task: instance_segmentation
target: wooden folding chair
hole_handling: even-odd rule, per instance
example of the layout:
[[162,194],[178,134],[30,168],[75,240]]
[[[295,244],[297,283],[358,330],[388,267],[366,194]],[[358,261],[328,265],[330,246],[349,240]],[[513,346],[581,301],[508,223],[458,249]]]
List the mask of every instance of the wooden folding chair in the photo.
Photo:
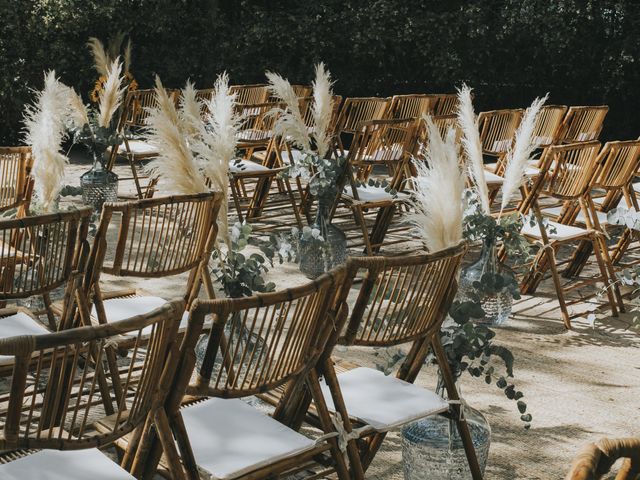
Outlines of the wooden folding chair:
[[292,89],[293,87],[294,92],[298,98],[305,98],[310,96],[313,94],[313,90],[312,86],[308,85],[291,85]]
[[394,95],[390,101],[386,115],[386,118],[393,119],[405,119],[409,118],[413,119],[417,119],[432,112],[436,100],[431,95],[425,94],[410,94],[406,95]]
[[432,104],[432,115],[437,116],[454,115],[457,113],[459,102],[458,94],[453,93],[451,94],[428,94],[433,99]]
[[[352,217],[360,230],[355,238],[362,239],[366,254],[371,255],[379,251],[382,244],[397,243],[410,240],[406,235],[399,240],[385,242],[385,238],[389,230],[399,204],[407,201],[409,194],[402,192],[406,177],[411,176],[410,159],[416,148],[416,121],[412,119],[399,119],[395,120],[372,120],[361,124],[361,131],[357,133],[349,150],[346,169],[345,181],[337,203],[351,210]],[[388,187],[366,185],[375,166],[385,167],[389,171]],[[366,223],[365,212],[377,212],[376,217],[371,227]],[[396,195],[392,194],[390,190],[396,190]],[[402,231],[410,227],[401,227]]]
[[[116,203],[106,203],[103,208],[90,258],[84,287],[93,301],[92,318],[95,323],[106,324],[134,315],[144,314],[165,303],[165,299],[138,290],[103,292],[100,280],[103,273],[121,277],[152,278],[169,277],[188,272],[183,298],[188,308],[197,296],[203,284],[208,298],[215,298],[215,293],[208,266],[209,261],[217,234],[217,218],[221,202],[221,193],[204,193],[198,194],[156,198]],[[113,242],[109,234],[110,228],[117,228],[117,236]],[[188,314],[184,312],[183,324]],[[123,345],[127,344],[127,339],[123,339]]]
[[[457,289],[457,272],[466,248],[464,244],[435,253],[397,257],[377,257],[349,258],[346,278],[336,300],[336,305],[344,305],[353,287],[357,289],[357,297],[344,328],[334,330],[318,363],[318,373],[325,379],[321,386],[330,411],[349,416],[351,421],[346,432],[352,452],[358,452],[356,456],[350,455],[353,472],[361,466],[366,471],[388,432],[418,419],[437,414],[449,414],[458,427],[474,480],[482,477],[467,424],[460,414],[459,396],[440,339],[440,327],[447,315]],[[381,348],[394,346],[408,343],[412,345],[395,378],[372,369],[360,367],[349,362],[336,360],[331,357],[334,345]],[[413,385],[429,353],[433,353],[440,368],[448,396],[449,402],[429,390]],[[307,413],[311,400],[307,392],[301,392],[289,401],[290,409],[298,412],[298,423]],[[355,276],[365,269],[364,277],[361,283],[354,283]]]
[[363,122],[383,119],[387,110],[390,99],[373,97],[366,98],[362,97],[360,98],[347,98],[343,103],[336,121],[336,155],[347,156],[348,152],[346,148],[357,133],[361,131]]
[[[42,296],[49,330],[37,320],[37,313],[24,308],[11,307],[0,309],[0,339],[16,335],[42,334],[75,326],[80,322],[88,324],[88,304],[81,287],[82,278],[89,253],[89,246],[86,239],[92,211],[89,207],[73,211],[14,219],[0,220],[0,267],[2,287],[0,299],[4,306],[6,302],[36,296]],[[63,288],[62,307],[56,312],[53,307],[51,296],[59,288]],[[5,371],[7,365],[0,361],[0,371]],[[59,313],[60,319],[56,319],[55,313]]]
[[496,159],[496,163],[489,163],[486,165],[487,169],[495,173],[500,174],[504,168],[503,159],[507,152],[514,142],[516,130],[520,124],[524,111],[521,109],[506,109],[482,112],[478,116],[477,120],[480,139],[483,155]]
[[604,438],[597,442],[587,445],[573,460],[570,471],[564,480],[598,480],[608,473],[620,458],[624,460],[614,480],[637,480],[640,475],[640,438],[628,438],[612,439]]
[[[339,446],[337,433],[325,404],[318,377],[313,370],[329,336],[340,320],[333,309],[335,295],[344,278],[344,269],[338,269],[300,287],[245,298],[196,301],[191,309],[191,320],[201,326],[206,315],[212,314],[213,322],[200,363],[193,372],[196,361],[193,351],[184,351],[179,371],[166,404],[174,434],[180,449],[182,463],[191,479],[198,479],[200,470],[215,478],[254,479],[281,478],[313,468],[324,468],[311,460],[328,461],[341,479],[349,479],[347,463]],[[322,436],[314,440],[287,427],[291,418],[287,417],[288,400],[304,388],[310,389],[319,414]],[[270,417],[241,400],[248,396],[283,390],[283,399]],[[150,452],[148,463],[150,471],[154,471],[160,452],[157,442],[142,449]],[[322,478],[322,472],[314,474],[313,478]]]
[[[118,158],[124,157],[129,164],[132,174],[131,178],[120,178],[120,181],[133,179],[138,199],[147,198],[153,195],[153,188],[156,182],[152,179],[149,185],[143,188],[139,180],[146,177],[140,174],[139,169],[143,162],[158,156],[157,148],[149,143],[144,138],[144,132],[147,126],[146,121],[149,115],[149,110],[157,105],[154,88],[144,90],[137,90],[129,92],[126,99],[119,128],[123,136],[123,144],[109,151],[110,156],[107,169],[112,170]],[[172,99],[177,103],[180,91],[166,89]]]
[[[446,139],[448,134],[452,128],[455,132],[456,145],[459,147],[462,133],[459,127],[456,114],[451,115],[433,116],[431,119],[438,130],[441,138]],[[425,161],[425,156],[429,143],[428,131],[426,122],[423,117],[419,119],[417,129],[417,144],[415,158],[421,161]]]
[[31,147],[0,147],[0,213],[16,209],[16,216],[23,216],[27,213],[33,190],[33,180],[30,174],[32,164]]
[[568,107],[560,105],[545,105],[540,110],[536,119],[536,123],[532,138],[533,143],[537,144],[539,148],[545,148],[554,144],[559,143],[559,136],[561,125],[566,113]]
[[[176,329],[185,304],[179,301],[164,306],[147,314],[107,325],[77,328],[51,334],[25,335],[0,339],[0,358],[10,358],[13,365],[10,396],[0,404],[0,450],[0,478],[7,479],[51,478],[109,480],[136,478],[99,450],[125,435],[141,435],[152,427],[158,432],[168,457],[177,456],[163,408],[168,382],[173,376],[177,362]],[[124,367],[122,374],[104,361],[109,351],[113,353],[115,340],[123,334],[136,339],[130,364],[143,363],[143,369],[133,382],[130,368]],[[150,331],[150,340],[144,347],[140,344],[142,331]],[[129,395],[115,395],[114,382],[120,382],[120,391]],[[180,469],[172,472],[174,480],[184,478]],[[113,413],[106,413],[104,404],[115,405]]]
[[558,135],[559,143],[566,143],[585,142],[597,140],[602,129],[604,120],[609,110],[609,106],[570,106],[564,118]]
[[[570,316],[567,306],[584,301],[583,297],[570,303],[565,300],[565,293],[598,281],[609,287],[615,277],[602,232],[589,192],[591,180],[595,173],[597,156],[601,144],[595,141],[547,147],[541,159],[540,175],[534,179],[525,198],[520,203],[519,212],[524,215],[532,213],[536,220],[536,225],[532,226],[526,221],[521,234],[540,245],[537,255],[521,284],[521,292],[532,293],[541,281],[546,270],[550,268],[565,327],[571,329],[571,318],[584,314],[584,312]],[[556,261],[556,253],[560,246],[578,244],[584,240],[592,244],[600,275],[585,281],[576,281],[572,285],[562,286],[557,266],[563,264]],[[578,227],[563,219],[557,222],[549,221],[545,226],[539,200],[542,195],[562,202],[577,204],[585,218],[586,228]],[[616,289],[606,288],[606,293],[613,316],[617,316],[616,299],[614,293]]]
[[235,103],[239,105],[258,104],[264,103],[268,101],[270,95],[269,92],[268,85],[264,84],[256,84],[252,85],[238,85],[230,86],[229,93],[232,95],[236,94]]

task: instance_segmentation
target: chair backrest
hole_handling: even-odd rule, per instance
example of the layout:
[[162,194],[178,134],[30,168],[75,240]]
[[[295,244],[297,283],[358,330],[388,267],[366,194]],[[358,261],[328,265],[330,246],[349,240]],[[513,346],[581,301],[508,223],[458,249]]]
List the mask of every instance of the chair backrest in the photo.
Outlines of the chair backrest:
[[523,109],[507,109],[482,112],[478,115],[478,127],[483,153],[499,156],[507,152],[514,140],[516,131],[521,121],[523,113]]
[[[142,89],[128,92],[125,102],[125,107],[123,113],[123,121],[125,129],[134,130],[144,129],[146,126],[146,119],[148,118],[150,109],[157,107],[157,101],[154,89]],[[179,90],[165,89],[172,100],[177,103],[181,92]]]
[[458,95],[454,93],[449,94],[428,94],[433,98],[432,111],[433,116],[439,116],[456,114],[458,109],[459,102]]
[[[221,201],[221,194],[203,193],[199,194],[163,197],[116,203],[105,203],[97,231],[89,265],[89,284],[97,283],[101,272],[119,276],[146,277],[161,277],[174,275],[195,269],[210,256],[217,233],[216,223]],[[107,233],[110,225],[119,220],[117,237],[111,248]],[[113,250],[112,258],[107,261],[107,250]]]
[[560,128],[568,107],[560,105],[546,105],[541,108],[536,119],[536,123],[533,134],[533,141],[538,144],[541,149],[559,142],[558,136],[560,132]]
[[[83,327],[46,335],[22,336],[0,339],[0,355],[14,357],[10,399],[0,406],[0,449],[80,449],[104,446],[143,425],[149,413],[162,406],[167,389],[162,387],[170,380],[178,351],[174,348],[178,324],[184,310],[184,303],[176,300],[146,315],[95,327]],[[122,373],[111,371],[106,360],[108,352],[114,355],[118,337],[129,333],[136,341],[130,357],[130,365]],[[115,400],[115,413],[102,422],[99,430],[93,428],[94,423],[106,418],[103,404],[112,402],[113,391],[110,383],[115,377],[122,382],[124,394]],[[143,337],[143,329],[151,334]],[[140,369],[133,375],[134,366]],[[170,367],[162,376],[166,365]]]
[[[190,311],[195,325],[202,324],[205,315],[212,314],[212,325],[201,366],[197,370],[197,379],[187,390],[188,394],[228,397],[240,397],[268,391],[293,380],[309,371],[315,364],[336,321],[332,307],[336,291],[344,277],[344,268],[340,268],[322,276],[310,283],[282,291],[235,299],[197,300]],[[183,379],[191,378],[191,370],[187,369],[180,374]]]
[[313,93],[313,89],[311,86],[307,85],[291,85],[291,88],[292,86],[294,92],[298,98],[310,97]]
[[28,205],[32,191],[32,181],[30,177],[30,172],[32,165],[31,147],[0,147],[0,212],[4,212],[16,208]]
[[267,103],[245,104],[236,104],[237,113],[242,119],[242,123],[238,131],[238,148],[242,148],[244,143],[251,145],[255,144],[266,145],[273,136],[278,115],[274,114],[272,110],[279,108],[284,109],[286,104],[265,102]]
[[[432,116],[431,119],[438,130],[441,138],[446,139],[448,134],[452,128],[455,132],[456,145],[460,147],[461,131],[458,124],[457,115],[453,114],[451,115]],[[419,121],[417,128],[417,141],[416,156],[418,159],[425,160],[426,149],[428,148],[429,141],[427,124],[423,117]]]
[[267,103],[270,94],[267,84],[255,84],[253,85],[239,85],[231,86],[229,90],[230,95],[236,94],[235,103],[242,105]]
[[568,110],[561,126],[559,138],[562,143],[570,143],[590,141],[598,139],[603,126],[604,120],[609,110],[609,106],[571,106]]
[[545,148],[539,163],[540,173],[534,179],[528,190],[527,194],[518,207],[519,212],[523,214],[529,213],[532,207],[536,205],[539,197],[543,195],[566,201],[579,201],[590,188],[595,173],[597,156],[600,149],[600,143],[596,141],[561,145],[556,145]]
[[636,480],[640,471],[640,438],[626,438],[612,439],[604,438],[596,443],[588,444],[573,461],[565,480],[596,480],[604,477],[620,458],[624,460],[614,480]]
[[0,268],[2,272],[2,289],[0,293],[0,300],[7,300],[21,298],[48,293],[72,280],[78,270],[84,271],[84,264],[89,252],[87,234],[92,211],[90,207],[66,212],[4,220],[0,220]]
[[597,163],[597,167],[592,184],[592,188],[602,188],[608,190],[621,189],[630,183],[633,179],[640,165],[640,140],[632,140],[630,141],[617,141],[607,142],[598,156]]
[[390,100],[386,98],[369,97],[371,98],[347,98],[342,106],[337,123],[337,130],[339,134],[343,133],[354,134],[361,130],[363,122],[383,119],[387,109]]
[[395,257],[362,257],[350,258],[347,265],[346,279],[340,294],[341,299],[345,301],[349,290],[353,287],[353,280],[360,270],[365,269],[364,279],[359,285],[357,297],[344,331],[339,340],[340,344],[370,346],[391,346],[429,337],[438,331],[448,312],[457,288],[457,273],[467,246],[463,244],[430,254]]
[[411,94],[407,95],[397,95],[393,96],[389,105],[387,113],[387,118],[394,119],[403,119],[410,118],[417,119],[431,112],[435,100],[431,95],[423,94]]

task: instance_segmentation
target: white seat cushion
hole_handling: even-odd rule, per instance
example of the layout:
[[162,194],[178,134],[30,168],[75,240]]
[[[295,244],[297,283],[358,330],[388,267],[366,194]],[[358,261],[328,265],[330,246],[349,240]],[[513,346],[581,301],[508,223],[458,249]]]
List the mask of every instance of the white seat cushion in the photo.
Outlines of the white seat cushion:
[[[291,155],[293,159],[294,163],[299,161],[303,158],[304,154],[301,150],[291,148]],[[281,157],[282,161],[286,164],[290,164],[291,162],[289,156],[290,158],[289,152],[285,150],[281,152]]]
[[43,450],[8,463],[0,465],[0,477],[4,480],[28,480],[32,479],[45,480],[131,480],[135,478],[110,459],[99,450],[95,449],[90,449],[70,451]]
[[397,144],[393,144],[391,148],[387,147],[381,147],[371,154],[364,155],[364,159],[370,161],[394,161],[402,159],[402,156],[404,152],[403,145]]
[[147,142],[143,140],[135,139],[131,139],[133,140],[128,140],[128,144],[130,153],[137,155],[154,155],[158,153],[158,149],[154,146]]
[[[398,192],[395,198],[382,187],[368,186],[357,186],[358,200],[362,202],[369,202],[390,201],[408,198],[408,194],[403,192]],[[350,198],[354,198],[351,187],[345,187],[343,191],[344,195]]]
[[[448,410],[448,403],[438,395],[426,389],[390,376],[385,376],[382,372],[368,368],[360,367],[337,375],[347,411],[352,418],[369,425],[379,431],[387,431],[420,418],[443,412]],[[327,385],[323,382],[321,387],[328,406],[331,411],[336,411]]]
[[[167,301],[161,297],[149,296],[137,296],[133,297],[113,298],[104,301],[104,306],[107,319],[107,322],[113,322],[123,320],[138,315],[145,314],[164,305]],[[184,311],[180,325],[180,328],[186,327],[188,319],[188,312]],[[143,335],[147,335],[151,333],[153,326],[149,325],[143,329]],[[92,311],[92,316],[97,319],[98,318],[96,309],[94,304]],[[138,334],[131,331],[132,337]]]
[[185,408],[181,410],[192,449],[198,466],[219,479],[233,479],[273,462],[299,454],[314,448],[314,441],[292,430],[239,399],[228,399],[214,398]]
[[[0,339],[16,336],[25,335],[40,335],[50,333],[50,331],[40,323],[25,313],[21,312],[16,313],[16,314],[0,318]],[[12,356],[0,355],[0,365],[2,365],[13,362],[15,357]]]
[[484,174],[485,176],[485,180],[488,186],[499,186],[503,184],[504,182],[504,178],[492,172],[487,171],[486,170]]
[[254,162],[242,159],[243,160],[234,160],[229,163],[229,168],[232,173],[246,173],[265,172],[270,170],[269,168]]
[[272,137],[273,133],[271,131],[267,131],[254,129],[247,129],[240,131],[237,135],[237,139],[241,141],[259,141],[266,140]]
[[[566,225],[551,221],[547,223],[546,228],[548,238],[554,240],[565,240],[570,238],[583,236],[588,230],[574,226]],[[540,230],[538,225],[531,226],[529,222],[525,222],[521,232],[524,235],[537,238],[541,238]],[[555,229],[555,233],[550,232],[553,227]]]

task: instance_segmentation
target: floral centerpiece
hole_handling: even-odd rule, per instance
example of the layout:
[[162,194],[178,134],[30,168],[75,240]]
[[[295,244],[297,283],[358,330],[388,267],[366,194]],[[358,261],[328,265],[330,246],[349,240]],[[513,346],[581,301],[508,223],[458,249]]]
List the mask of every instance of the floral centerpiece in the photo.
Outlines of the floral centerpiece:
[[345,160],[341,157],[332,157],[330,125],[333,107],[332,83],[330,73],[321,62],[315,68],[315,79],[313,83],[312,124],[310,128],[304,122],[299,106],[299,100],[289,82],[276,73],[266,72],[272,93],[284,103],[287,107],[274,109],[273,114],[278,116],[276,123],[276,134],[282,136],[287,142],[301,150],[302,154],[296,161],[292,157],[287,169],[281,174],[284,179],[295,178],[306,181],[307,194],[318,201],[315,219],[300,232],[294,232],[299,249],[300,269],[307,277],[314,278],[340,264],[346,260],[346,235],[331,224],[330,216],[338,195],[345,169]]

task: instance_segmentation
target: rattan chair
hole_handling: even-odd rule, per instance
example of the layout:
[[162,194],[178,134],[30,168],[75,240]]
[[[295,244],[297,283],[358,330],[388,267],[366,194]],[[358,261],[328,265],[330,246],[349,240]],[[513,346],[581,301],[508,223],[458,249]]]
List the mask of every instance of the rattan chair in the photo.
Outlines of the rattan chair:
[[633,438],[609,439],[605,438],[598,442],[586,446],[574,460],[565,480],[598,480],[608,473],[619,458],[624,460],[614,480],[640,480],[640,439]]
[[[583,297],[570,303],[566,299],[566,292],[581,288],[596,281],[601,281],[607,288],[616,279],[604,240],[604,235],[600,227],[589,192],[590,184],[597,167],[596,161],[600,143],[596,141],[574,144],[547,147],[541,159],[540,174],[533,181],[526,196],[519,205],[519,212],[524,215],[533,214],[537,224],[533,226],[526,221],[521,234],[540,245],[536,258],[521,284],[522,293],[534,293],[544,274],[550,268],[564,323],[566,328],[571,329],[571,318],[585,313],[569,314],[568,306],[583,301]],[[576,245],[585,240],[592,244],[600,275],[585,281],[576,281],[571,285],[562,286],[555,254],[561,245]],[[543,223],[543,216],[539,203],[540,196],[578,205],[587,226],[583,228],[574,225],[565,219]],[[617,306],[621,301],[616,301],[614,293],[616,289],[606,288],[606,294],[613,316],[617,316]]]
[[[36,296],[43,297],[49,330],[38,321],[36,315],[27,309],[11,307],[0,309],[0,338],[18,335],[42,334],[88,323],[88,305],[81,286],[82,279],[89,250],[86,239],[92,210],[85,208],[73,211],[14,219],[0,220],[0,267],[2,287],[0,299],[3,303]],[[51,294],[61,287],[64,293],[61,307],[58,312],[52,307]],[[55,313],[59,313],[60,319],[56,319]],[[6,367],[3,361],[0,365]],[[0,371],[7,370],[0,367]]]
[[[361,131],[357,133],[348,153],[345,180],[338,202],[338,206],[343,206],[350,210],[353,219],[360,230],[356,235],[356,246],[364,245],[366,254],[371,255],[378,252],[383,244],[398,243],[410,239],[406,234],[395,240],[385,240],[399,205],[408,200],[408,194],[403,192],[405,179],[412,175],[409,163],[416,147],[416,121],[412,119],[398,119],[396,120],[374,120],[361,123]],[[374,167],[384,167],[389,172],[388,187],[367,185]],[[368,225],[365,212],[376,215],[372,225]],[[404,226],[392,233],[410,229]],[[390,190],[395,190],[395,195]]]
[[558,137],[560,143],[565,143],[586,142],[598,139],[603,126],[604,120],[609,110],[609,106],[570,106],[563,120]]
[[[0,448],[3,452],[0,458],[0,478],[9,480],[47,478],[110,480],[136,478],[101,452],[98,448],[106,447],[123,435],[141,433],[145,426],[158,432],[167,456],[177,457],[163,408],[168,383],[173,377],[177,360],[176,330],[184,307],[183,301],[176,301],[147,314],[107,325],[77,328],[51,334],[25,335],[0,340],[0,358],[10,358],[14,366],[11,376],[11,394],[0,405]],[[115,341],[122,334],[136,339],[129,366],[120,371],[112,369],[104,360],[109,350],[113,353]],[[131,365],[143,363],[140,374],[132,381]],[[141,331],[150,331],[150,341],[143,347],[141,343]],[[119,391],[128,393],[116,396],[113,382],[120,382]],[[171,472],[174,479],[184,478],[180,469]],[[108,414],[104,405],[111,405],[113,412]],[[126,456],[131,456],[136,452],[130,451]]]
[[348,152],[347,147],[356,134],[362,130],[362,123],[370,121],[383,119],[387,111],[390,100],[389,98],[383,98],[371,97],[369,98],[347,98],[344,102],[337,117],[335,130],[336,150],[336,155],[347,156]]
[[[433,98],[432,107],[432,115],[437,116],[454,115],[457,113],[459,102],[458,94],[454,93],[450,94],[428,94]],[[472,96],[473,99],[473,93]]]
[[559,143],[559,137],[561,125],[567,111],[568,107],[560,105],[545,105],[540,110],[536,119],[536,123],[532,137],[533,143],[537,144],[539,148],[545,148],[554,144]]
[[26,214],[29,206],[33,189],[33,180],[30,175],[32,164],[31,147],[0,147],[0,213],[16,209],[16,216],[22,216]]
[[[344,328],[334,331],[318,364],[319,372],[324,378],[322,389],[330,411],[346,411],[356,429],[347,432],[350,443],[359,454],[356,458],[350,457],[352,464],[360,464],[366,471],[388,432],[417,419],[436,414],[450,414],[460,433],[474,480],[482,477],[467,425],[460,413],[459,396],[440,340],[439,331],[455,295],[458,269],[466,248],[462,244],[436,253],[398,257],[369,257],[348,259],[346,280],[336,300],[338,305],[344,303],[354,286],[357,290],[357,297]],[[408,355],[394,378],[376,370],[361,367],[345,361],[335,361],[330,357],[335,343],[340,345],[375,348],[411,344]],[[433,392],[413,384],[430,353],[434,355],[440,368],[447,391],[449,402]],[[311,400],[303,395],[294,399],[292,409],[302,402],[298,411],[304,413]],[[354,284],[354,277],[365,269],[363,282]],[[353,434],[358,437],[356,450]]]
[[435,99],[431,95],[425,94],[410,94],[406,95],[394,95],[391,100],[388,107],[386,118],[393,119],[408,119],[406,118],[416,119],[420,118],[424,115],[430,114],[433,110]]
[[[244,298],[194,302],[190,315],[195,324],[202,325],[205,316],[212,314],[213,324],[198,366],[193,351],[183,351],[183,360],[166,407],[182,456],[182,461],[191,479],[198,479],[200,470],[215,478],[253,479],[281,478],[313,468],[326,468],[311,461],[321,456],[337,470],[339,478],[348,479],[347,463],[339,446],[337,433],[325,404],[318,378],[313,369],[335,324],[339,323],[332,306],[336,291],[344,279],[344,268],[319,277],[311,283],[291,289]],[[310,389],[320,416],[321,436],[314,440],[288,428],[287,400],[306,387]],[[285,391],[283,400],[270,417],[246,403],[241,398],[275,391]],[[157,442],[149,447],[151,471],[160,454]],[[324,474],[319,473],[312,478],[321,478]]]
[[238,105],[242,105],[259,104],[267,102],[269,98],[269,90],[267,84],[256,84],[252,85],[240,85],[230,86],[229,92],[231,95],[235,95],[235,103]]
[[[491,157],[495,157],[498,161],[505,155],[513,143],[516,131],[521,121],[524,111],[521,109],[506,109],[502,110],[487,111],[479,113],[477,121],[479,133],[483,154]],[[496,167],[496,173],[499,173],[499,167]]]
[[[102,273],[120,277],[148,278],[169,277],[188,272],[183,298],[188,308],[203,286],[208,297],[215,298],[215,293],[208,266],[217,233],[217,218],[221,202],[221,193],[198,194],[156,198],[116,203],[105,203],[89,261],[85,284],[88,294],[93,301],[92,318],[95,323],[105,324],[135,315],[144,314],[165,303],[165,299],[136,290],[130,291],[103,292],[101,282]],[[112,243],[109,229],[117,228],[117,237]],[[183,325],[188,313],[184,312]]]

